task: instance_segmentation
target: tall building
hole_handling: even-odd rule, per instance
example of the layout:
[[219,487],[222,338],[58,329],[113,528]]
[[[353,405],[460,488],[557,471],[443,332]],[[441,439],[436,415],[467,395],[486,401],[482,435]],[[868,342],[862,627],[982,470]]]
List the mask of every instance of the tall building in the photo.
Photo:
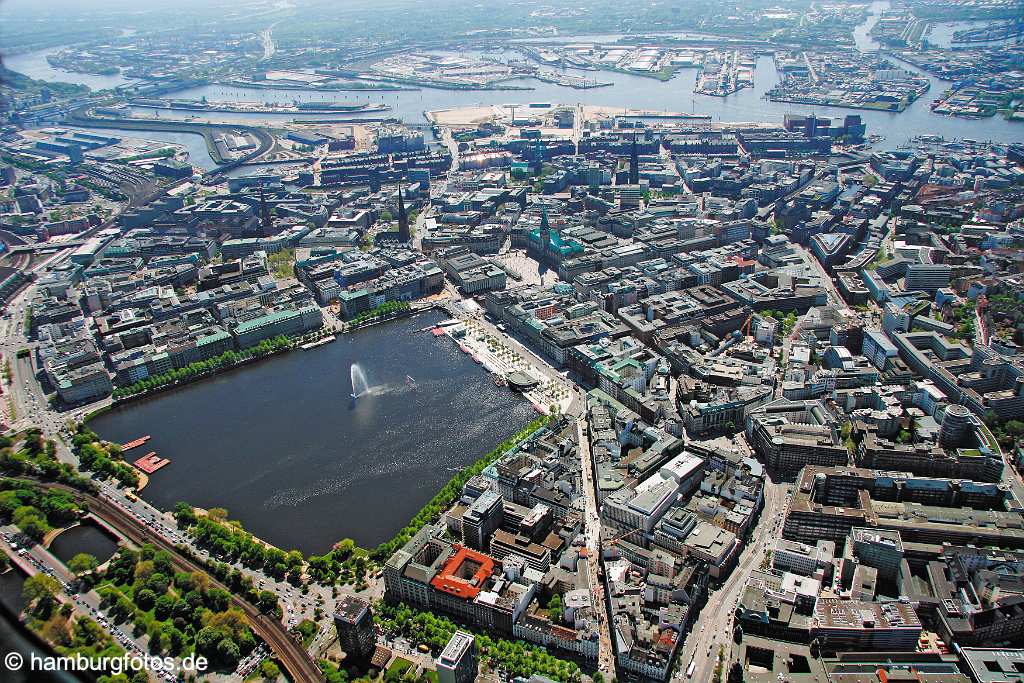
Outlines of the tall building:
[[403,188],[399,184],[398,195],[398,220],[399,242],[404,244],[411,241],[411,235],[408,217],[404,204],[403,193]]
[[542,257],[547,253],[550,248],[551,236],[551,228],[546,208],[543,208],[540,227],[540,233],[541,251]]
[[471,634],[458,630],[451,638],[436,661],[436,665],[439,683],[471,683],[476,679],[478,669],[476,657],[474,638]]
[[639,170],[636,133],[635,129],[633,132],[630,157],[629,180],[629,184],[634,185],[639,185]]
[[923,290],[929,292],[934,292],[949,285],[953,271],[949,265],[941,264],[912,264],[907,267],[905,278],[905,290]]
[[376,645],[376,635],[369,603],[355,596],[346,596],[337,606],[334,618],[341,648],[345,652],[348,659],[358,662],[368,662],[374,653]]
[[967,408],[959,404],[951,404],[946,409],[941,424],[939,434],[939,441],[940,445],[951,448],[960,446],[971,429],[971,413]]
[[503,501],[500,494],[492,490],[487,490],[482,493],[467,509],[463,515],[462,531],[464,544],[472,549],[487,551],[490,543],[491,537],[501,524],[503,517]]
[[267,204],[264,192],[264,187],[262,183],[260,183],[259,188],[260,210],[262,233],[263,231],[263,236],[269,236],[273,235],[271,215]]

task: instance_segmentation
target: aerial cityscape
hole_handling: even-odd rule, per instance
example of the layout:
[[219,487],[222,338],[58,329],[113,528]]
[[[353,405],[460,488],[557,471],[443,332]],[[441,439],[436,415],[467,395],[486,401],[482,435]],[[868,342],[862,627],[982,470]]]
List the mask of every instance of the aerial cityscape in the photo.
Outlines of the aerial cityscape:
[[1024,0],[794,0],[479,3],[453,0],[2,0],[0,21],[0,681],[82,683],[285,681],[293,683],[662,683],[1024,683]]

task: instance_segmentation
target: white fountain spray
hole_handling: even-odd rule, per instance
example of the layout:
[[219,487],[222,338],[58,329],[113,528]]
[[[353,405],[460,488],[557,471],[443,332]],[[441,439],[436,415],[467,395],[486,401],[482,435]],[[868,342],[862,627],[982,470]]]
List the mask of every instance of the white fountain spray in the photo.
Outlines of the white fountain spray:
[[369,390],[368,382],[364,371],[357,363],[353,363],[350,370],[351,382],[351,386],[352,390],[350,395],[352,399],[357,399]]

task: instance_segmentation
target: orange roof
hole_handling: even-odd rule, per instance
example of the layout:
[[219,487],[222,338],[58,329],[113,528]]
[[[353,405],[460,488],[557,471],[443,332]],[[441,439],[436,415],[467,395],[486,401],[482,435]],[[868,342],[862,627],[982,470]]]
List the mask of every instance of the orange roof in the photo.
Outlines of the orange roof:
[[[492,573],[496,563],[494,559],[485,554],[456,544],[453,546],[456,550],[455,554],[449,559],[441,570],[431,581],[431,585],[436,589],[467,600],[473,599],[481,592],[483,583]],[[472,577],[466,579],[458,575],[459,569],[468,559],[478,563],[479,567]]]

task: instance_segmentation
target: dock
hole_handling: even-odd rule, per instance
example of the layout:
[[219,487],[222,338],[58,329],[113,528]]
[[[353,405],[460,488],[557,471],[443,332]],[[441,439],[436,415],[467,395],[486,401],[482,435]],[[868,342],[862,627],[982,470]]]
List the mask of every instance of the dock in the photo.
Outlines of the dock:
[[157,456],[156,452],[151,452],[133,462],[138,469],[147,474],[151,474],[170,464],[170,460],[165,458],[161,458]]
[[336,337],[334,335],[330,335],[316,341],[311,342],[300,345],[300,349],[304,350],[308,350],[320,347],[327,344],[335,341]]
[[130,450],[139,446],[143,445],[151,439],[151,435],[146,435],[132,441],[126,443],[121,446],[121,450],[124,451]]

